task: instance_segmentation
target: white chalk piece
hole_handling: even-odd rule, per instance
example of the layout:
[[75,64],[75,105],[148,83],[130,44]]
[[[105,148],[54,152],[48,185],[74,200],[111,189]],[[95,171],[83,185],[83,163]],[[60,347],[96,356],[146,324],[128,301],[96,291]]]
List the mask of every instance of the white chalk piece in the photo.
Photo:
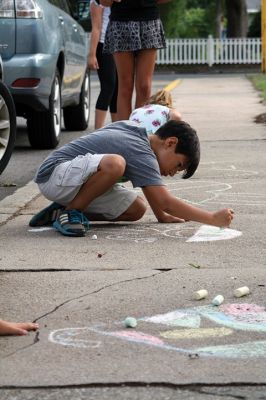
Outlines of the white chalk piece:
[[200,300],[207,297],[208,295],[208,291],[204,289],[202,289],[193,293],[193,299],[196,300]]
[[97,240],[97,235],[95,234],[90,238],[93,240]]
[[135,328],[137,325],[137,320],[133,317],[127,317],[124,321],[124,326],[126,327]]
[[250,294],[250,289],[246,286],[245,286],[234,290],[234,296],[236,297],[240,297]]
[[224,297],[222,295],[218,295],[214,297],[211,303],[216,306],[218,306],[222,304],[224,300]]

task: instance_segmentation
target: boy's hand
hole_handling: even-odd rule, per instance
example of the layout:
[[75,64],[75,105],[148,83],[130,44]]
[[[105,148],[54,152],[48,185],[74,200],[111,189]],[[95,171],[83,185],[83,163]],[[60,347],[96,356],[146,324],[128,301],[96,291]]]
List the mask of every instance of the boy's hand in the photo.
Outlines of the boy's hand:
[[234,216],[234,211],[231,209],[227,208],[218,211],[213,214],[213,225],[220,227],[226,227],[230,226]]

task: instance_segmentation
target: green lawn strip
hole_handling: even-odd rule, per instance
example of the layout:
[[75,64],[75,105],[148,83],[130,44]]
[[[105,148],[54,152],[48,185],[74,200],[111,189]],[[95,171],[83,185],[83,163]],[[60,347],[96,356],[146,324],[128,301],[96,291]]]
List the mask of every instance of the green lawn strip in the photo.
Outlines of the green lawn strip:
[[248,76],[248,77],[251,81],[256,89],[260,91],[261,95],[262,96],[264,101],[266,101],[266,74],[260,73],[261,74],[249,75]]

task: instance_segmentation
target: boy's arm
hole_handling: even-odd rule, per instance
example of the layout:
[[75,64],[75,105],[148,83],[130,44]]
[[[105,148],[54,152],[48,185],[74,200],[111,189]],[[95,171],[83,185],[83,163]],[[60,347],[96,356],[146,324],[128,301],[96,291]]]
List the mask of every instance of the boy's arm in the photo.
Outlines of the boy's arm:
[[200,208],[188,204],[172,195],[165,186],[149,186],[142,188],[143,192],[153,211],[159,222],[170,222],[163,218],[168,215],[186,220],[189,220],[211,225],[222,227],[229,226],[233,218],[233,211],[230,209],[223,209],[216,212],[210,212]]

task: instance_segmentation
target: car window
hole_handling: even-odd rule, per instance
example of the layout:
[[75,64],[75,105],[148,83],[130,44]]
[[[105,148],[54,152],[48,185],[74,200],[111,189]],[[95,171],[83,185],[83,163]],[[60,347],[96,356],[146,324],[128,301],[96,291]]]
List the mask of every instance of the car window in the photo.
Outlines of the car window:
[[71,15],[71,13],[67,0],[49,0],[50,3],[66,12],[66,13]]
[[49,3],[53,4],[53,5],[58,7],[61,8],[61,0],[48,0],[49,2]]

